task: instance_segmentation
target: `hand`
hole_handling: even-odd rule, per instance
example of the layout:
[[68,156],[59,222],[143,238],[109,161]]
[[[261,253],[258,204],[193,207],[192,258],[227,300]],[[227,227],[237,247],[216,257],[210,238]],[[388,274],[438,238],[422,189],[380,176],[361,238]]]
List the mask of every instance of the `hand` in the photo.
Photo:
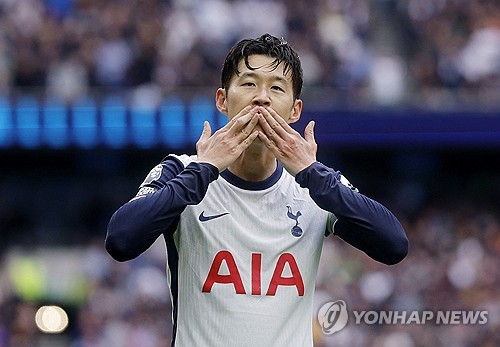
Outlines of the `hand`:
[[248,106],[244,108],[223,127],[216,131],[212,136],[212,131],[209,122],[205,121],[203,131],[196,145],[198,162],[206,162],[216,166],[221,172],[232,164],[241,154],[245,149],[249,147],[258,135],[258,131],[253,131],[258,122],[257,112],[262,107]]
[[310,121],[306,127],[303,137],[296,131],[288,125],[284,119],[271,108],[269,107],[263,110],[262,114],[258,115],[260,124],[263,130],[259,132],[259,137],[264,144],[269,148],[287,171],[294,176],[299,172],[309,166],[316,161],[317,145],[314,136],[314,121]]

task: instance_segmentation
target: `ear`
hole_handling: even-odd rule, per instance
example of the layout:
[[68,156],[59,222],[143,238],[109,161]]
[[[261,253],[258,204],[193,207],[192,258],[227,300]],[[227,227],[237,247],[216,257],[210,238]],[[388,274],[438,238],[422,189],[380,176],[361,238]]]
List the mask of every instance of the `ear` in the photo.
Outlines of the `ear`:
[[294,103],[294,105],[291,111],[291,114],[289,120],[288,118],[288,122],[289,124],[297,122],[300,118],[302,110],[303,104],[302,100],[300,99],[296,99]]
[[216,102],[216,106],[218,111],[223,114],[228,115],[227,104],[227,93],[225,89],[223,88],[218,88],[216,92],[216,97],[215,95]]

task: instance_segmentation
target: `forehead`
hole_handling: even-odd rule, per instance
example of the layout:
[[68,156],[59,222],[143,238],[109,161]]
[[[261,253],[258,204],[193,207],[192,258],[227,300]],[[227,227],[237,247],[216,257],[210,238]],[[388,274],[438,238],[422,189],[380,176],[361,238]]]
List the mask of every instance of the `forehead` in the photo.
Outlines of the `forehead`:
[[275,58],[264,55],[249,55],[248,60],[249,64],[254,70],[249,69],[246,65],[244,59],[241,59],[238,65],[238,70],[240,76],[245,73],[249,72],[256,73],[257,75],[273,77],[284,78],[291,83],[291,74],[290,70],[285,74],[284,72],[285,68],[283,63],[281,63],[277,66],[274,65]]

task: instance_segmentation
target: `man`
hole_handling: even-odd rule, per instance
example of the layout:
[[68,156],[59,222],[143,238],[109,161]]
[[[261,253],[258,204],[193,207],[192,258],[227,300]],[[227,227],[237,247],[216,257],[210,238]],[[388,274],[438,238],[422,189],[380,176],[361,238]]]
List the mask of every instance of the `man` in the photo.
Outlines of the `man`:
[[395,216],[380,204],[362,195],[338,172],[316,161],[317,145],[314,138],[314,122],[308,123],[303,137],[288,125],[299,120],[303,102],[299,99],[302,86],[302,69],[298,56],[285,41],[267,34],[256,39],[242,40],[231,49],[222,69],[222,87],[216,91],[216,108],[230,119],[225,126],[213,133],[207,121],[196,147],[197,156],[170,155],[152,170],[141,186],[137,196],[117,210],[110,220],[106,241],[106,249],[119,262],[137,257],[162,234],[166,243],[174,325],[172,346],[312,346],[312,307],[315,281],[324,235],[334,234],[363,251],[375,260],[393,265],[407,256],[408,242],[405,233]]

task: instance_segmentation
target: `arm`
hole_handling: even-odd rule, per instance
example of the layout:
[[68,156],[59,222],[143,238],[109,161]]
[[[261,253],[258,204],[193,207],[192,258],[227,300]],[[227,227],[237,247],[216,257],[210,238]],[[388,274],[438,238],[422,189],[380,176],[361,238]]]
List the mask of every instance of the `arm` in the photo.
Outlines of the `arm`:
[[[109,223],[105,243],[106,249],[113,258],[119,261],[125,261],[135,258],[151,246],[158,237],[172,228],[171,224],[178,218],[187,205],[198,204],[205,196],[209,183],[218,178],[219,172],[229,166],[254,141],[258,134],[254,129],[258,121],[256,114],[260,107],[249,106],[244,108],[223,127],[213,134],[209,123],[205,121],[203,131],[196,145],[197,151],[197,162],[192,162],[185,167],[181,162],[170,158],[165,161],[151,172],[142,185],[137,196],[117,210],[113,215]],[[150,180],[158,174],[155,170],[161,170],[161,177],[157,180]]]
[[312,198],[322,209],[332,212],[337,219],[334,225],[334,233],[353,246],[363,251],[374,259],[386,264],[394,264],[402,260],[408,252],[408,240],[400,223],[392,213],[379,203],[366,197],[342,183],[342,174],[316,162],[317,145],[314,136],[314,122],[309,122],[305,129],[304,138],[288,125],[285,120],[269,106],[259,116],[259,123],[264,131],[259,132],[259,137],[273,153],[289,173],[295,176],[297,183],[304,188],[308,188]]
[[137,196],[122,206],[114,213],[109,222],[105,242],[106,249],[113,258],[119,261],[125,261],[135,258],[151,246],[158,237],[167,230],[170,225],[182,212],[187,205],[196,204],[202,200],[208,188],[209,183],[218,178],[218,171],[212,164],[192,162],[184,168],[182,163],[175,159],[171,158],[162,162],[161,175],[158,179],[149,182],[145,181],[141,187]]
[[334,234],[355,247],[363,251],[372,258],[380,262],[390,265],[395,264],[404,259],[408,251],[408,240],[404,231],[398,220],[389,210],[379,203],[361,194],[355,189],[342,182],[342,174],[320,163],[316,162],[301,171],[296,176],[296,181],[304,188],[308,188],[312,198],[321,208],[331,212],[337,217],[334,227]]

